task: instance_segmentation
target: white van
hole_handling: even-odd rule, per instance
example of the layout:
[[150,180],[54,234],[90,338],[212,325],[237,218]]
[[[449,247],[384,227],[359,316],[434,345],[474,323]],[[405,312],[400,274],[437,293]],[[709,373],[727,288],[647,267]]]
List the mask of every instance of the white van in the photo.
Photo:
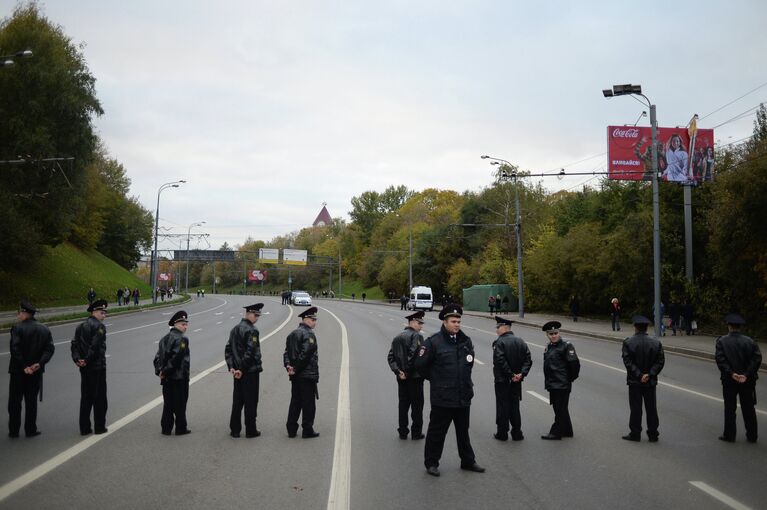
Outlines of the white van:
[[433,296],[431,287],[416,286],[411,289],[410,294],[410,299],[408,302],[407,307],[411,310],[415,310],[419,309],[433,311]]

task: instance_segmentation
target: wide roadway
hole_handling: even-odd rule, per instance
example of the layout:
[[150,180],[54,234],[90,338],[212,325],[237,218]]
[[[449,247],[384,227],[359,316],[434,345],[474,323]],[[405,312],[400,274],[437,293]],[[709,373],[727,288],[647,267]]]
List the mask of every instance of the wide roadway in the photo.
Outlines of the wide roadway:
[[[492,438],[495,426],[491,347],[495,322],[465,315],[463,329],[474,340],[476,356],[470,433],[478,462],[488,469],[484,475],[461,471],[452,429],[447,436],[439,479],[427,475],[423,466],[423,441],[398,440],[396,382],[385,361],[392,337],[404,327],[403,313],[394,308],[367,304],[321,300],[317,333],[320,356],[320,397],[315,425],[321,436],[311,440],[287,438],[285,423],[290,386],[281,363],[285,337],[297,325],[299,309],[280,305],[279,299],[263,298],[266,313],[259,319],[263,357],[258,424],[263,436],[253,439],[228,437],[232,379],[222,364],[224,343],[252,297],[208,296],[182,306],[192,315],[188,332],[193,363],[188,415],[192,435],[167,437],[160,434],[159,380],[153,374],[152,359],[173,308],[108,318],[108,434],[83,438],[78,433],[79,376],[69,356],[69,343],[76,324],[52,327],[57,351],[45,374],[44,401],[39,408],[38,426],[44,433],[34,439],[0,437],[0,508],[109,508],[162,507],[207,508],[251,504],[260,508],[502,508],[517,504],[533,508],[595,508],[685,507],[714,508],[763,507],[764,438],[756,445],[745,443],[740,415],[738,443],[726,444],[716,440],[722,429],[721,388],[714,363],[669,354],[658,391],[661,442],[628,443],[619,437],[627,432],[628,412],[627,393],[618,344],[571,336],[582,362],[581,377],[575,382],[570,407],[576,437],[553,443],[539,439],[554,419],[543,388],[542,353],[546,340],[541,330],[514,326],[515,333],[529,341],[534,366],[523,386],[522,416],[525,441],[501,443]],[[427,336],[441,326],[435,313],[428,313],[424,331]],[[0,336],[0,364],[7,361],[8,334]],[[0,397],[7,400],[7,377],[0,387]],[[760,404],[758,417],[764,430],[765,410]],[[756,393],[767,395],[763,378]],[[348,371],[341,361],[347,347]],[[425,421],[429,411],[427,381]]]

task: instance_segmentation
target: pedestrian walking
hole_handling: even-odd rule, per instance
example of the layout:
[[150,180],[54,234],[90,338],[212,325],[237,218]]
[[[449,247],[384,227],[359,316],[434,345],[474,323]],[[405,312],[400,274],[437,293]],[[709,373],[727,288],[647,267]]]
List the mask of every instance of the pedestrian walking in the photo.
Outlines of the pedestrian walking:
[[96,293],[92,286],[87,293],[87,298],[89,305],[96,299]]
[[574,322],[578,322],[579,310],[580,309],[579,300],[575,295],[572,295],[569,303],[569,307],[571,312],[572,318]]
[[119,288],[116,295],[117,295],[117,302],[118,306],[120,306],[124,303],[122,303],[124,294],[124,290],[123,288]]
[[496,316],[496,332],[498,336],[492,345],[493,349],[493,369],[496,404],[496,419],[497,431],[494,435],[495,439],[504,441],[508,439],[509,426],[511,425],[511,436],[513,441],[519,441],[524,439],[521,428],[520,403],[522,396],[522,382],[529,372],[532,365],[531,354],[527,345],[523,339],[514,335],[511,328],[513,321]]
[[261,434],[256,425],[257,411],[259,396],[259,381],[262,370],[262,360],[260,344],[260,334],[255,325],[261,315],[262,303],[257,303],[245,307],[244,317],[230,332],[229,339],[225,348],[225,359],[230,373],[233,377],[233,385],[232,406],[230,420],[230,435],[235,438],[240,437],[242,425],[241,420],[244,407],[246,438],[259,437]]
[[495,307],[495,297],[491,295],[488,298],[488,306],[490,315],[493,315]]
[[[390,368],[395,375],[398,387],[398,430],[400,439],[407,440],[409,431],[413,440],[423,439],[423,408],[424,404],[423,385],[423,378],[414,366],[416,356],[424,339],[420,332],[424,323],[424,311],[418,311],[406,317],[408,326],[393,339],[387,360]],[[411,415],[412,423],[409,429],[408,414],[409,410]]]
[[291,398],[286,426],[289,437],[294,438],[297,434],[299,417],[302,418],[302,438],[314,438],[320,435],[314,428],[314,422],[316,411],[316,404],[315,400],[319,398],[317,385],[319,376],[317,339],[313,330],[316,326],[318,308],[310,307],[299,315],[301,322],[298,327],[288,335],[283,358],[284,366],[291,382]]
[[546,440],[559,440],[565,437],[573,437],[573,429],[569,412],[569,399],[572,387],[572,383],[579,376],[580,366],[579,360],[572,344],[562,339],[560,335],[561,322],[555,321],[549,321],[541,328],[547,335],[549,342],[544,351],[544,370],[545,388],[549,393],[549,400],[556,416],[548,434],[540,437]]
[[428,474],[440,477],[439,464],[447,432],[452,421],[455,428],[458,451],[461,461],[461,469],[480,473],[486,470],[476,463],[475,455],[469,439],[470,405],[474,394],[471,374],[474,362],[474,349],[472,341],[461,329],[462,308],[456,304],[449,304],[440,311],[439,318],[443,321],[440,331],[429,337],[420,348],[414,367],[430,380],[430,394],[431,410],[425,445],[425,466]]
[[51,360],[55,350],[50,330],[45,326],[37,322],[35,318],[36,309],[27,302],[21,302],[17,314],[17,322],[10,330],[10,346],[8,407],[9,419],[9,437],[18,438],[20,433],[22,401],[25,410],[24,429],[26,437],[33,437],[41,434],[36,425],[37,413],[37,398],[39,393],[42,402],[43,374],[47,363]]
[[611,301],[610,311],[612,328],[613,331],[620,331],[620,317],[621,309],[619,299],[615,297]]
[[158,343],[158,350],[154,360],[155,374],[159,376],[162,385],[163,407],[161,421],[161,434],[170,436],[175,426],[175,434],[179,436],[191,433],[187,423],[186,410],[189,393],[190,367],[190,354],[189,339],[185,334],[188,328],[188,314],[182,310],[175,313],[168,322],[170,330]]
[[407,308],[408,298],[404,293],[400,298],[401,311],[402,310],[406,310]]
[[681,306],[681,312],[682,318],[684,322],[684,328],[687,336],[691,336],[693,331],[693,306],[686,300]]
[[634,335],[625,339],[622,346],[622,357],[627,373],[627,381],[630,412],[629,426],[630,434],[622,436],[622,439],[637,442],[641,440],[642,422],[642,409],[643,401],[646,414],[647,434],[649,442],[657,442],[659,434],[658,430],[659,422],[656,400],[657,377],[664,367],[665,361],[663,346],[658,339],[647,334],[648,327],[652,322],[641,314],[631,318],[635,331]]
[[718,338],[716,342],[715,359],[721,374],[721,380],[723,388],[724,410],[724,432],[718,439],[727,442],[734,442],[736,437],[736,406],[739,399],[746,432],[746,437],[749,442],[753,443],[757,442],[758,436],[757,418],[755,409],[756,399],[756,383],[762,360],[762,356],[758,344],[751,338],[739,332],[746,322],[739,314],[731,313],[726,316],[725,321],[728,327],[728,334]]
[[[107,432],[106,421],[106,414],[108,406],[107,395],[106,362],[106,329],[103,322],[107,314],[108,304],[106,300],[96,300],[86,310],[92,314],[76,328],[71,344],[71,355],[73,361],[79,369],[81,377],[81,393],[79,415],[79,426],[81,435],[100,434]],[[93,427],[91,427],[91,411],[93,415]]]
[[676,336],[679,325],[680,313],[680,307],[678,303],[674,301],[672,301],[669,306],[668,312],[670,319],[670,326],[672,330],[672,336]]

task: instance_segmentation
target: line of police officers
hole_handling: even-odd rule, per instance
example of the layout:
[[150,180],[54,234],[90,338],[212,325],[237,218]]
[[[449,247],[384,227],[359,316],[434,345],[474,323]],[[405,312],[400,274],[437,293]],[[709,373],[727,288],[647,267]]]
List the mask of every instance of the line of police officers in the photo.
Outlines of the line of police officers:
[[[438,468],[448,428],[454,424],[462,470],[485,472],[477,462],[469,439],[470,405],[474,394],[471,376],[475,355],[472,341],[461,329],[462,307],[451,303],[440,311],[441,329],[426,339],[420,334],[424,321],[423,311],[407,316],[408,326],[393,339],[387,361],[398,382],[399,411],[398,430],[401,439],[423,439],[423,377],[430,380],[431,411],[426,436],[424,463],[429,474],[440,477]],[[42,375],[55,350],[49,329],[35,320],[35,307],[22,301],[10,337],[9,438],[19,437],[22,401],[25,407],[24,431],[27,437],[37,436],[37,395],[42,401]],[[720,440],[734,443],[736,435],[736,406],[739,398],[749,443],[758,441],[755,386],[762,358],[757,342],[739,332],[745,321],[738,313],[727,316],[728,334],[717,339],[715,356],[723,387],[725,426]],[[72,360],[81,372],[80,433],[106,433],[106,329],[103,323],[108,304],[100,299],[87,307],[91,315],[77,327],[71,343]],[[240,438],[242,412],[244,408],[246,437],[259,437],[256,421],[261,367],[260,333],[255,326],[264,304],[246,305],[243,319],[231,330],[224,355],[233,383],[230,436]],[[629,433],[623,439],[639,442],[642,429],[642,403],[647,413],[646,435],[651,442],[657,442],[659,422],[656,405],[657,378],[665,363],[662,343],[647,334],[649,319],[638,315],[632,318],[636,334],[623,341],[622,356],[627,373],[630,412]],[[320,436],[314,429],[319,376],[317,339],[313,331],[317,323],[317,307],[312,307],[300,314],[301,324],[287,336],[283,364],[291,382],[291,397],[286,426],[289,437],[296,437],[300,417],[304,439]],[[521,385],[533,363],[526,342],[511,332],[511,320],[495,316],[498,337],[493,343],[493,371],[496,402],[496,440],[507,441],[510,427],[512,440],[523,440],[519,407]],[[190,434],[185,415],[189,391],[190,362],[187,312],[179,311],[169,321],[170,330],[159,342],[153,365],[163,387],[162,434]],[[561,338],[559,321],[548,321],[542,328],[549,340],[544,352],[544,380],[556,419],[543,440],[560,440],[574,435],[568,407],[572,383],[579,375],[580,365],[574,346]],[[413,421],[409,428],[408,410]]]

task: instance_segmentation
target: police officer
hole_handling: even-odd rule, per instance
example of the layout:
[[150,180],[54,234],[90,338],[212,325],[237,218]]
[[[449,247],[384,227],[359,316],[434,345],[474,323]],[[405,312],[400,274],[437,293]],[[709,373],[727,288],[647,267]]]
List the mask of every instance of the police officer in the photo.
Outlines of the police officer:
[[[423,341],[423,337],[420,333],[424,323],[424,311],[419,311],[406,317],[408,324],[404,331],[394,338],[388,356],[388,362],[397,379],[398,387],[399,413],[399,426],[398,430],[400,439],[406,440],[410,431],[413,440],[423,439],[423,407],[424,403],[423,388],[423,378],[414,368],[414,360]],[[411,410],[412,426],[410,430],[408,428],[408,410]]]
[[430,380],[430,391],[431,411],[425,446],[425,464],[428,474],[440,477],[439,464],[446,435],[451,422],[455,425],[458,452],[461,459],[461,469],[480,473],[486,470],[476,463],[469,436],[470,406],[473,395],[473,384],[471,378],[471,373],[474,362],[474,349],[471,339],[460,330],[462,309],[458,304],[449,304],[440,311],[439,317],[443,322],[440,331],[429,337],[420,348],[414,367]]
[[[92,314],[77,327],[71,345],[71,353],[73,361],[79,368],[81,376],[81,393],[79,417],[79,426],[81,435],[87,435],[93,432],[100,434],[107,432],[106,423],[107,402],[106,359],[106,330],[103,322],[106,316],[108,304],[106,300],[101,299],[93,302],[86,310]],[[93,413],[93,430],[91,426],[91,409]]]
[[716,342],[715,359],[720,372],[723,389],[725,423],[723,435],[718,438],[726,442],[734,442],[736,435],[736,405],[739,397],[748,442],[756,443],[758,436],[757,419],[755,409],[756,395],[755,388],[762,357],[758,344],[749,337],[740,333],[740,330],[745,323],[743,317],[732,312],[725,317],[728,328],[728,334],[718,338]]
[[541,328],[547,335],[549,342],[544,352],[544,369],[545,387],[549,394],[549,399],[554,411],[555,419],[548,434],[540,436],[546,440],[560,440],[564,437],[573,437],[573,430],[568,408],[572,382],[579,376],[580,364],[576,352],[571,343],[561,339],[560,333],[561,323],[557,321],[549,321]]
[[158,343],[158,351],[154,359],[155,372],[161,379],[163,399],[163,408],[161,420],[161,431],[163,435],[171,435],[175,423],[175,435],[188,435],[191,431],[188,427],[186,415],[186,409],[189,391],[190,367],[190,357],[189,340],[185,335],[188,328],[188,314],[183,310],[175,313],[168,323],[171,329]]
[[230,372],[233,377],[233,386],[232,407],[230,421],[230,435],[235,438],[240,437],[242,412],[244,406],[246,437],[251,438],[260,436],[256,423],[259,389],[259,375],[262,370],[262,359],[260,345],[260,334],[255,325],[261,315],[262,303],[245,306],[245,316],[230,332],[229,339],[225,349],[225,359]]
[[24,429],[26,437],[34,437],[41,433],[36,427],[37,407],[37,396],[39,392],[42,398],[42,382],[45,366],[53,356],[55,348],[49,329],[35,320],[36,309],[27,302],[21,302],[18,312],[18,323],[13,326],[10,333],[10,361],[8,371],[10,375],[8,401],[9,423],[9,437],[18,438],[21,425],[21,409],[23,400],[25,411]]
[[647,334],[648,325],[652,323],[648,318],[638,315],[631,318],[636,331],[634,335],[625,339],[622,348],[622,357],[627,373],[627,383],[629,391],[630,418],[629,423],[630,433],[621,439],[640,442],[642,427],[642,406],[643,400],[647,416],[647,435],[650,442],[657,442],[659,422],[656,403],[656,396],[657,378],[664,366],[665,360],[663,347],[658,339]]
[[521,421],[519,405],[522,396],[521,385],[522,381],[528,374],[532,365],[531,354],[527,345],[523,339],[515,336],[511,329],[512,320],[495,316],[498,337],[493,343],[493,369],[496,403],[496,416],[497,432],[494,438],[505,442],[508,438],[509,425],[511,424],[511,436],[513,441],[519,441],[524,439],[521,429]]
[[318,396],[317,385],[319,377],[317,340],[313,330],[316,326],[318,308],[311,307],[299,315],[301,322],[297,328],[288,335],[283,358],[285,368],[291,382],[291,398],[286,426],[289,438],[296,437],[298,428],[298,417],[302,416],[302,438],[314,438],[320,436],[313,427],[316,410],[315,400]]

